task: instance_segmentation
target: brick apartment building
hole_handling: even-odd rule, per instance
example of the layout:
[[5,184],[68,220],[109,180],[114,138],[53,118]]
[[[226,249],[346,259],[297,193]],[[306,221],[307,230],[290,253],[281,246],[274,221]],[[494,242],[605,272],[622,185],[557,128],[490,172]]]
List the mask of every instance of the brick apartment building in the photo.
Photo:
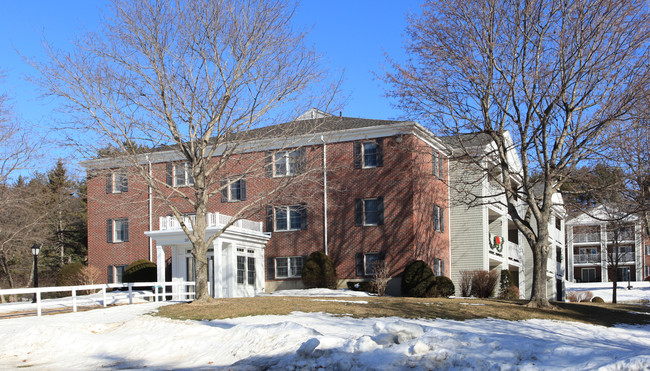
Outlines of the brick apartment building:
[[[333,116],[317,110],[312,110],[291,123],[300,130],[293,137],[294,148],[279,145],[268,128],[259,129],[252,137],[264,136],[264,144],[241,153],[224,178],[239,176],[246,169],[246,176],[230,184],[209,201],[208,210],[215,218],[236,214],[239,209],[254,202],[256,196],[269,193],[279,181],[295,176],[305,164],[313,170],[309,177],[274,198],[267,204],[254,207],[243,223],[233,227],[232,236],[218,242],[210,252],[210,278],[213,292],[223,293],[212,276],[222,277],[226,286],[251,284],[255,292],[301,287],[300,273],[305,256],[315,251],[326,251],[335,264],[341,287],[351,280],[366,280],[371,277],[373,260],[384,260],[391,269],[391,276],[398,276],[408,262],[415,259],[426,260],[437,274],[450,276],[449,193],[446,182],[448,175],[448,148],[436,137],[417,123],[406,121],[375,120]],[[165,274],[167,279],[193,279],[190,247],[162,201],[117,158],[87,160],[83,164],[88,172],[88,264],[106,271],[107,282],[119,282],[125,267],[136,259],[148,259],[158,264],[159,274]],[[152,175],[169,189],[185,186],[192,181],[185,168],[180,153],[173,149],[155,151],[141,157]],[[223,291],[225,297],[249,295],[250,291]],[[252,164],[260,164],[259,169],[252,171]],[[188,219],[193,210],[187,205]],[[397,279],[392,282],[393,287],[399,287]]]

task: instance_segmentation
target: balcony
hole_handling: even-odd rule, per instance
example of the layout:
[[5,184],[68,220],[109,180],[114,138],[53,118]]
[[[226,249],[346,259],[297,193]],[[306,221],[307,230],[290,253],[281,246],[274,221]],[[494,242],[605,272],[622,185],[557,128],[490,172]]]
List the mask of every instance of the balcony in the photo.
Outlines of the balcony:
[[578,255],[574,255],[574,264],[594,263],[598,263],[598,265],[601,261],[601,257],[600,254],[576,254]]
[[625,230],[623,231],[619,231],[617,235],[613,232],[607,232],[607,238],[608,242],[619,241],[633,241],[635,240],[635,236],[634,231],[629,230]]
[[[220,213],[208,213],[206,216],[208,228],[222,228],[231,221],[232,216],[225,215]],[[239,219],[229,228],[234,228],[261,233],[263,232],[263,222],[257,222],[245,219]],[[182,229],[179,221],[173,216],[167,216],[159,218],[160,226],[160,231],[165,231],[180,230]],[[184,218],[184,224],[191,229],[195,216],[189,216]]]
[[634,262],[635,260],[634,252],[626,252],[624,253],[619,253],[618,256],[614,256],[613,258],[615,259],[618,258],[618,262]]
[[593,232],[589,233],[577,233],[573,234],[573,243],[589,243],[600,242],[600,233],[596,232]]
[[519,262],[523,262],[524,260],[524,255],[523,248],[519,245],[513,242],[509,241],[508,242],[508,258],[515,261]]

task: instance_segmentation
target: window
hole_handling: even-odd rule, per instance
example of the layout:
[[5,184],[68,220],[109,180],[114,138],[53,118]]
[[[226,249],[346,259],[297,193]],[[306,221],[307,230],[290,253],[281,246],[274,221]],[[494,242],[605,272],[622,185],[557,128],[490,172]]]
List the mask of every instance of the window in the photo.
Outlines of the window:
[[123,279],[125,270],[127,266],[125,265],[116,265],[118,266],[109,265],[107,268],[107,283],[123,283]]
[[434,150],[433,153],[433,158],[432,162],[433,174],[434,176],[440,178],[438,179],[443,179],[443,162],[439,152],[438,152]]
[[106,185],[106,193],[122,193],[128,191],[128,176],[123,173],[111,173],[107,174]]
[[245,263],[246,261],[246,257],[242,256],[237,256],[237,283],[239,284],[243,284],[244,282],[244,276],[246,269]]
[[650,245],[645,245],[645,255],[650,255]]
[[295,256],[293,257],[283,257],[275,259],[276,273],[276,278],[294,278],[301,277],[303,264],[304,264],[304,258],[300,256]]
[[110,243],[129,242],[129,226],[127,217],[120,219],[107,219],[107,242]]
[[273,176],[276,177],[291,176],[300,172],[304,158],[304,148],[292,151],[280,151],[273,154],[272,169]]
[[167,163],[166,176],[167,174],[167,185],[172,186],[178,187],[183,186],[190,186],[194,184],[194,180],[191,173],[191,166],[187,163]]
[[384,201],[383,197],[376,197],[378,198],[360,199],[355,199],[355,226],[375,226],[384,224]]
[[434,258],[434,262],[433,269],[434,276],[443,276],[444,274],[444,260],[440,259]]
[[256,272],[255,271],[255,257],[237,256],[237,275],[236,279],[238,284],[242,284],[246,283],[250,285],[255,285]]
[[444,232],[444,208],[434,205],[433,210],[433,226],[435,231],[440,232]]
[[382,138],[372,141],[357,141],[353,142],[354,168],[374,168],[383,166],[383,150],[382,152],[383,142]]
[[618,267],[616,274],[618,283],[619,282],[626,281],[630,280],[631,276],[630,267]]
[[562,220],[559,216],[555,216],[555,228],[560,231],[562,230]]
[[288,231],[307,230],[307,210],[306,205],[293,205],[291,206],[285,206],[267,207],[267,231]]
[[645,273],[644,276],[646,277],[650,276],[650,266],[645,266],[644,269]]
[[581,271],[581,276],[582,282],[596,282],[596,269],[594,268],[582,268]]
[[385,253],[358,253],[356,257],[356,272],[358,276],[371,276],[375,274],[375,268],[376,264],[385,260]]
[[[222,196],[221,201],[224,202],[228,202],[245,201],[247,196],[247,187],[245,177],[237,180],[227,179],[223,179],[221,183],[222,188],[221,192]],[[230,184],[227,183],[230,181]]]

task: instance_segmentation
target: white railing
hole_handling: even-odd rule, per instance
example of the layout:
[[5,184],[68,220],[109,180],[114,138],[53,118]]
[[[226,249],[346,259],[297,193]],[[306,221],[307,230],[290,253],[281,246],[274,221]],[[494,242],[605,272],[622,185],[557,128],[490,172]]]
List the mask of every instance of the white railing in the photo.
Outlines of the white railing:
[[628,230],[624,230],[617,233],[616,233],[612,231],[608,231],[607,234],[607,238],[608,242],[619,241],[617,242],[624,241],[634,241],[635,239],[635,235],[634,231]]
[[578,255],[574,255],[574,263],[599,263],[601,262],[601,258],[600,254],[576,254]]
[[[71,293],[71,302],[69,305],[61,301],[66,298],[52,299],[56,301],[57,307],[62,307],[72,308],[72,312],[77,312],[80,299],[77,294],[81,292],[89,292],[99,290],[102,296],[101,303],[102,307],[107,307],[108,303],[108,297],[111,293],[106,292],[110,289],[127,289],[127,296],[128,304],[133,304],[133,300],[137,298],[153,298],[154,302],[162,301],[166,301],[168,296],[174,293],[174,300],[178,300],[182,301],[191,300],[195,294],[194,288],[195,282],[174,281],[176,282],[148,282],[105,284],[86,285],[74,286],[63,286],[30,288],[0,289],[0,296],[23,295],[35,295],[37,301],[31,306],[36,309],[37,315],[41,316],[45,304],[42,298],[42,293]],[[151,287],[152,291],[134,292],[134,286],[138,288],[141,287]],[[172,288],[172,291],[167,291],[168,286]]]
[[627,252],[623,253],[619,253],[618,256],[614,256],[614,259],[618,257],[618,261],[621,262],[631,262],[635,261],[635,256],[634,252]]
[[600,242],[600,233],[598,232],[592,232],[590,233],[574,233],[573,236],[573,243],[583,243],[596,242]]
[[523,262],[524,260],[524,255],[523,248],[519,245],[513,242],[509,241],[508,242],[508,255],[509,259],[519,262]]
[[[230,222],[232,218],[232,216],[219,213],[210,213],[206,214],[207,228],[221,228]],[[245,219],[239,219],[231,226],[233,227],[256,232],[263,233],[263,223]],[[171,230],[178,230],[182,229],[180,223],[176,217],[172,216],[167,216],[163,217],[160,217],[160,231]],[[194,217],[184,217],[184,223],[188,228],[192,229],[192,222]]]

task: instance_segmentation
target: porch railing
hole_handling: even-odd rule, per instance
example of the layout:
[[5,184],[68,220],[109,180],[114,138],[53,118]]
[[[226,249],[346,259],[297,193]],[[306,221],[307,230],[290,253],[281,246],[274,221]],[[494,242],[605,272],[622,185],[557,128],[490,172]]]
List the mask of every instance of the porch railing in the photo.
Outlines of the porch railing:
[[[172,282],[150,282],[103,284],[30,288],[0,289],[0,296],[15,296],[35,295],[36,303],[20,303],[36,309],[37,316],[42,316],[43,309],[52,308],[58,309],[65,308],[77,312],[79,306],[95,306],[100,305],[107,308],[110,299],[114,302],[125,297],[129,304],[133,304],[133,300],[139,298],[152,298],[154,302],[165,301],[173,293],[173,300],[187,301],[192,299],[195,294],[195,282],[176,281]],[[55,299],[42,299],[42,293],[71,293],[69,298],[64,297]],[[79,297],[78,293],[99,291],[102,299],[97,299],[86,297]],[[117,291],[113,292],[106,292],[110,289],[127,289],[123,295],[116,295]],[[152,287],[151,291],[134,291],[134,287]],[[24,311],[24,305],[16,311]],[[166,290],[171,287],[171,291]]]
[[578,254],[574,256],[574,263],[599,263],[601,262],[601,258],[600,254]]
[[[208,213],[206,216],[207,227],[209,228],[222,227],[229,223],[233,217],[228,215],[223,214],[216,212],[218,213]],[[245,219],[239,219],[231,226],[233,227],[256,232],[263,232],[263,223]],[[163,217],[160,217],[160,231],[173,230],[178,230],[182,229],[179,220],[173,216],[167,216]],[[189,217],[185,217],[183,222],[187,227],[191,229],[194,220],[194,216]]]
[[524,255],[523,248],[519,245],[513,242],[509,241],[508,242],[508,257],[512,260],[519,262],[523,262],[524,258]]
[[600,242],[600,233],[598,232],[592,232],[590,233],[574,233],[573,236],[573,243],[583,243],[596,242]]

